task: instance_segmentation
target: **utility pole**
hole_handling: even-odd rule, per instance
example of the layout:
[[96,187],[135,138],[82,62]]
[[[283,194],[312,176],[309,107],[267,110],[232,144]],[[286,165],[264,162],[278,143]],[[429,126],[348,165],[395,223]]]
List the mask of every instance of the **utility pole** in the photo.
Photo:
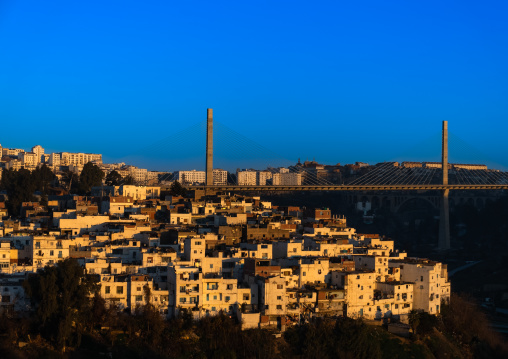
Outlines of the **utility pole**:
[[[445,251],[450,249],[450,234],[449,211],[449,189],[445,188],[443,191],[443,195],[441,205],[440,222],[440,226],[438,248],[439,251]],[[448,122],[443,120],[442,137],[442,182],[443,186],[448,186]]]

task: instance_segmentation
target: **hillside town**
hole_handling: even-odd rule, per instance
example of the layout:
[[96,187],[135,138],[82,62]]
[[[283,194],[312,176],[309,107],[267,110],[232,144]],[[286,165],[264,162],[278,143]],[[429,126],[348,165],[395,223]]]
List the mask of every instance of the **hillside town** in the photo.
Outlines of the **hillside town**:
[[[325,208],[308,208],[293,206],[278,206],[257,196],[209,192],[200,189],[186,190],[174,181],[173,186],[155,185],[94,186],[86,197],[62,192],[49,194],[46,203],[35,201],[21,203],[18,219],[14,219],[6,207],[7,193],[0,196],[0,297],[0,308],[3,313],[25,312],[32,309],[22,286],[28,274],[70,258],[76,259],[86,272],[96,276],[100,284],[100,293],[110,308],[130,312],[147,303],[152,304],[163,317],[172,318],[188,312],[196,319],[224,313],[239,320],[243,328],[283,328],[319,317],[346,317],[407,323],[409,313],[414,309],[436,315],[451,296],[446,264],[426,259],[413,258],[397,250],[395,243],[379,234],[356,233],[355,228],[348,227],[346,218]],[[74,160],[75,156],[51,154],[49,164],[58,156],[61,166],[79,165],[91,160],[100,162],[100,157]],[[224,180],[224,176],[217,172],[217,180]],[[31,156],[22,152],[21,160]],[[7,151],[4,156],[15,156]],[[38,152],[37,159],[45,156]]]

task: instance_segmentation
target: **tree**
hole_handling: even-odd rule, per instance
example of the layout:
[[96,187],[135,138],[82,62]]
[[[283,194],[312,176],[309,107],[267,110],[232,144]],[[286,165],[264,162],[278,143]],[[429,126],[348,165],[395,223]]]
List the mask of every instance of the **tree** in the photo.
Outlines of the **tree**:
[[411,326],[413,333],[414,334],[416,334],[417,329],[420,324],[420,312],[416,310],[412,309],[408,314],[408,321],[410,326]]
[[109,172],[105,180],[106,185],[111,186],[119,186],[122,182],[122,177],[116,170],[112,170],[114,171]]
[[104,177],[104,172],[96,165],[88,161],[84,166],[79,178],[79,188],[82,194],[86,194],[90,192],[92,187],[96,186],[100,186]]
[[63,351],[67,345],[72,344],[79,345],[81,336],[91,324],[92,314],[98,311],[97,304],[91,299],[91,295],[98,292],[100,287],[98,280],[95,276],[85,274],[84,270],[75,259],[70,258],[60,262],[55,266],[47,266],[43,270],[29,276],[25,281],[23,286],[35,312],[34,320],[39,327],[41,335]]
[[17,171],[11,169],[7,170],[4,170],[2,175],[2,186],[7,192],[8,196],[8,200],[6,203],[9,214],[15,216],[19,215],[22,202],[26,202],[35,200],[33,194],[36,189],[36,185],[29,170],[23,169]]
[[125,177],[122,182],[123,185],[134,185],[135,183],[135,182],[134,178],[130,175],[129,175]]
[[74,172],[70,171],[67,171],[62,174],[61,179],[61,185],[64,185],[67,189],[68,191],[72,193],[76,193],[78,191],[79,179],[78,175]]
[[44,164],[42,166],[37,168],[32,172],[32,176],[35,183],[36,190],[38,190],[44,194],[48,194],[49,190],[49,186],[50,186],[52,181],[54,181],[56,177],[49,167]]
[[187,191],[178,181],[174,181],[170,189],[170,193],[175,196],[185,196],[187,192]]

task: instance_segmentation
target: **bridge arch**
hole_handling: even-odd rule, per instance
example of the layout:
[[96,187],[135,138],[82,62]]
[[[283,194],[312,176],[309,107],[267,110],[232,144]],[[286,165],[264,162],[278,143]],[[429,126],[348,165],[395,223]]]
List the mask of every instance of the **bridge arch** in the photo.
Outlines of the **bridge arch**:
[[409,206],[419,207],[423,207],[437,209],[439,208],[439,204],[437,204],[429,198],[417,196],[413,196],[415,197],[408,197],[403,201],[396,207],[395,212],[399,212],[403,209],[405,209]]
[[482,198],[477,198],[476,201],[476,206],[479,210],[480,209],[484,207],[484,199]]

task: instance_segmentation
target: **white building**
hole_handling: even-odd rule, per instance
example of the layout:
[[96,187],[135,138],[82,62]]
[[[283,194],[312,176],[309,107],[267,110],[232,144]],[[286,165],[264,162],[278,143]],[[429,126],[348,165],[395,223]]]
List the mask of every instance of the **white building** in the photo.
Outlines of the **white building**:
[[73,165],[76,166],[83,166],[89,162],[94,162],[98,164],[102,164],[102,155],[100,154],[80,153],[76,153],[62,152],[56,154],[60,156],[60,165],[65,166]]
[[213,184],[216,185],[226,185],[227,183],[227,178],[228,172],[224,170],[220,169],[213,169]]
[[272,179],[273,186],[274,185],[296,186],[300,186],[302,183],[302,175],[299,173],[274,173]]
[[32,147],[31,152],[35,154],[37,158],[37,163],[41,163],[43,160],[44,153],[44,149],[42,146],[38,145]]
[[179,182],[183,184],[204,184],[205,182],[205,171],[199,171],[194,170],[190,171],[176,171],[173,178]]
[[267,180],[272,179],[272,173],[268,171],[258,171],[257,174],[257,184],[260,185],[265,185],[267,184]]
[[237,171],[237,181],[238,185],[245,186],[253,186],[257,185],[257,172],[255,171]]
[[37,155],[31,152],[22,152],[18,154],[18,158],[21,162],[23,166],[27,167],[31,167],[36,166],[40,163],[40,158],[38,159]]
[[59,167],[61,164],[61,157],[59,153],[51,153],[49,157],[49,165],[55,167]]
[[129,173],[133,178],[136,183],[143,183],[147,181],[148,177],[148,170],[146,169],[138,168],[134,166],[130,166],[129,169]]

